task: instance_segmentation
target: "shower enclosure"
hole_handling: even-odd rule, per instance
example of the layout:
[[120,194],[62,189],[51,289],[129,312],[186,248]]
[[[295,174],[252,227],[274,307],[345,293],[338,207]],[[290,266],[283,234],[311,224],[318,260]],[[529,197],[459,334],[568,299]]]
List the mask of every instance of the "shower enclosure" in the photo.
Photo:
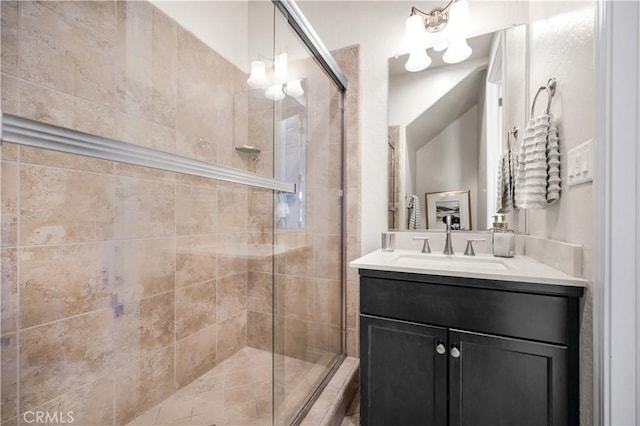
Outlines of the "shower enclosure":
[[[343,100],[347,80],[292,1],[191,1],[169,2],[127,1],[44,1],[1,1],[1,81],[2,107],[1,186],[1,387],[0,424],[157,425],[289,424],[297,420],[344,358],[343,307]],[[251,71],[264,65],[264,76]]]

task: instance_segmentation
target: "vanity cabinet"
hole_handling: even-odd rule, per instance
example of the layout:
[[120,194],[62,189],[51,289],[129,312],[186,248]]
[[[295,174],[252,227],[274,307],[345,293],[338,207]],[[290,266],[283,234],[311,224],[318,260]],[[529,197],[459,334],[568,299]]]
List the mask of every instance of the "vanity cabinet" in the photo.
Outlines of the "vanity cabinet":
[[361,269],[360,303],[361,379],[361,421],[363,425],[467,425],[508,426],[579,425],[578,370],[579,300],[584,291],[582,287],[426,275]]

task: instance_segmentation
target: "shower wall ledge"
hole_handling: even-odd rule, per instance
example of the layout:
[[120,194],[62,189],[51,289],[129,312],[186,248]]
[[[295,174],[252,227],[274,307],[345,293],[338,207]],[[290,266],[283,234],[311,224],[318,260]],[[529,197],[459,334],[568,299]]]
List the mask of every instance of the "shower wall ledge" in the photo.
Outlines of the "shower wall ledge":
[[300,250],[311,249],[311,245],[292,246],[264,244],[223,244],[219,245],[197,245],[189,247],[185,252],[206,256],[220,256],[241,257],[249,259],[261,259],[270,258],[275,255],[276,256],[287,254]]

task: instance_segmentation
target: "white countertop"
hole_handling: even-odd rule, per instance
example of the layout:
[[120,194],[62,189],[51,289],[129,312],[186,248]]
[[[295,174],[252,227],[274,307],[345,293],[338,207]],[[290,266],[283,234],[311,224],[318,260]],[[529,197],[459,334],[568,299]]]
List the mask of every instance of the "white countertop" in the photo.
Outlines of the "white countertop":
[[585,287],[587,283],[585,279],[573,277],[526,256],[516,256],[512,258],[501,258],[486,254],[478,254],[472,257],[461,254],[449,256],[436,253],[430,254],[423,254],[415,250],[397,250],[390,252],[377,250],[351,262],[349,265],[354,268],[433,275],[524,282],[581,287]]

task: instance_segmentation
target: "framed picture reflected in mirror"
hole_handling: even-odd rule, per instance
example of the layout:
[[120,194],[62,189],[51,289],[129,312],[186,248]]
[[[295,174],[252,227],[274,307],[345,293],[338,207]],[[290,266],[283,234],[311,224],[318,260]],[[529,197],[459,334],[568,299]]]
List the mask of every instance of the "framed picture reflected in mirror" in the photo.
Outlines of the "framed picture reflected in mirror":
[[452,229],[459,230],[472,230],[470,210],[471,203],[469,190],[457,190],[455,191],[446,191],[425,193],[426,219],[426,227],[431,230],[446,229],[444,218],[448,215],[452,215],[454,219]]

